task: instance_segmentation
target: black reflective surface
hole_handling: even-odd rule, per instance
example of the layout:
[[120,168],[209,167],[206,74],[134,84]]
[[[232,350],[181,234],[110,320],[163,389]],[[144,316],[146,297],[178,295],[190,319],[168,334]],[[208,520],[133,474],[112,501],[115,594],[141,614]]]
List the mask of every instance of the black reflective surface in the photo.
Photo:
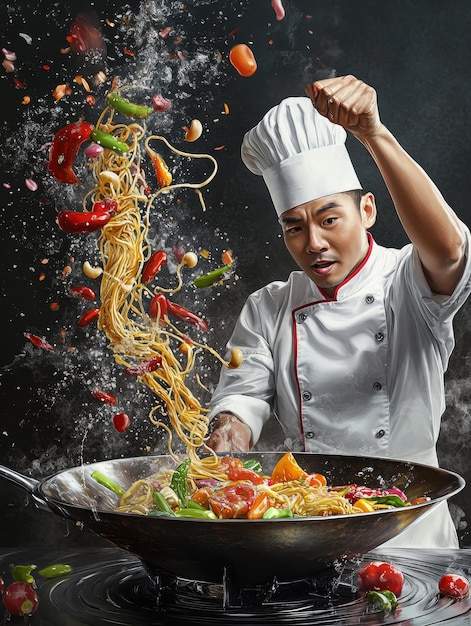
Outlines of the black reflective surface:
[[[222,586],[178,580],[176,596],[159,604],[157,590],[139,560],[119,550],[105,548],[93,551],[59,552],[46,552],[39,550],[23,550],[4,552],[0,557],[0,574],[8,581],[10,564],[37,563],[38,569],[54,562],[67,563],[72,566],[72,573],[65,577],[45,580],[38,577],[39,610],[25,622],[30,625],[57,626],[153,625],[192,624],[276,624],[311,625],[316,626],[366,624],[372,625],[389,624],[421,626],[445,625],[462,626],[471,622],[471,596],[458,601],[440,596],[438,592],[438,579],[447,571],[471,575],[471,550],[436,550],[426,553],[415,550],[374,551],[337,569],[333,584],[322,579],[316,582],[300,581],[294,584],[283,584],[265,601],[259,606],[248,608],[224,608]],[[406,578],[398,607],[393,613],[385,614],[371,608],[356,587],[356,573],[360,565],[368,560],[388,560],[401,569]],[[250,554],[246,565],[250,568]]]

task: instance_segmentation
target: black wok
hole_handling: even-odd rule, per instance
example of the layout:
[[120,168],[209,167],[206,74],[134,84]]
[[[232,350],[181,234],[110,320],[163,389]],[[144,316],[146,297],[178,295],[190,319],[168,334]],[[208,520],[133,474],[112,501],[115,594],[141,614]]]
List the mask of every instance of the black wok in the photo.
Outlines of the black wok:
[[[328,484],[341,485],[352,483],[385,488],[395,485],[407,493],[409,500],[425,495],[431,498],[430,502],[403,508],[346,516],[296,518],[277,520],[205,520],[153,517],[113,513],[118,497],[89,477],[93,470],[99,470],[124,488],[164,467],[175,467],[170,456],[153,456],[105,461],[65,470],[40,481],[22,475],[0,465],[0,475],[29,491],[36,505],[83,524],[86,528],[158,569],[180,577],[211,582],[221,582],[225,572],[230,571],[233,580],[242,587],[270,583],[275,576],[280,582],[312,577],[338,559],[349,558],[368,552],[396,535],[438,503],[459,492],[466,482],[458,475],[442,469],[384,458],[295,453],[298,463],[308,472],[318,472],[327,476]],[[257,458],[268,474],[283,453],[266,452],[239,454],[240,458]]]

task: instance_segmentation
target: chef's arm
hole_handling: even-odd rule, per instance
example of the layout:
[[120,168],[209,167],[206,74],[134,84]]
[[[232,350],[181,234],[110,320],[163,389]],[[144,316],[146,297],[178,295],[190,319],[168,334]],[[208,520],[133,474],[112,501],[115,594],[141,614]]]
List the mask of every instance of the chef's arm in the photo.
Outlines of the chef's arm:
[[211,448],[216,452],[245,452],[249,451],[251,442],[252,434],[250,427],[232,413],[228,412],[221,412],[216,415],[211,422],[211,433],[206,443],[207,446]]
[[424,171],[400,145],[389,130],[380,122],[376,93],[373,88],[351,76],[347,76],[315,82],[305,89],[319,112],[348,130],[362,143],[372,156],[387,186],[404,229],[417,250],[430,288],[435,293],[448,295],[452,294],[462,275],[465,263],[465,237],[459,220],[435,185]]

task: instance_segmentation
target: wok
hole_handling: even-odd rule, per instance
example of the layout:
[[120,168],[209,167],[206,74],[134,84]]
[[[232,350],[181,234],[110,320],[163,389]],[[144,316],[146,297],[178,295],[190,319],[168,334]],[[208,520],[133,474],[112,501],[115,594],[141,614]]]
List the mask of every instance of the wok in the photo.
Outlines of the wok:
[[[246,587],[270,583],[275,577],[280,582],[312,577],[339,559],[352,558],[369,551],[395,536],[433,507],[461,490],[465,483],[461,476],[446,470],[387,458],[295,453],[298,463],[308,472],[324,473],[330,485],[362,484],[371,487],[387,488],[394,485],[406,492],[409,500],[425,495],[431,498],[429,502],[408,507],[347,516],[292,518],[276,520],[204,520],[147,516],[113,513],[118,497],[89,477],[97,469],[125,488],[164,467],[174,467],[175,463],[169,455],[139,457],[98,462],[61,471],[39,482],[0,465],[0,475],[28,491],[37,506],[77,522],[113,544],[137,556],[147,565],[162,573],[189,579],[219,583],[230,571],[233,582]],[[239,459],[258,459],[266,473],[270,472],[283,453],[261,452],[238,454]]]

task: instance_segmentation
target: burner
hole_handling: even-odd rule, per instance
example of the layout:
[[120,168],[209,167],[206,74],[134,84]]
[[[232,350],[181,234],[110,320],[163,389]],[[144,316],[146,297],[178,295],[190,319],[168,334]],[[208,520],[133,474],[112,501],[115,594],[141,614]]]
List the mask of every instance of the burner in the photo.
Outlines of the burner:
[[[441,597],[437,591],[438,580],[447,569],[471,575],[471,561],[469,551],[432,551],[428,553],[412,550],[378,551],[370,553],[355,563],[350,562],[339,567],[334,579],[329,571],[323,580],[275,584],[253,603],[249,597],[250,608],[238,608],[225,605],[226,591],[222,585],[177,579],[170,594],[162,594],[144,566],[138,559],[120,550],[106,548],[102,550],[50,555],[31,550],[5,554],[0,563],[0,571],[6,578],[10,563],[36,563],[41,567],[54,562],[67,562],[73,567],[72,574],[62,578],[39,581],[40,608],[29,623],[47,626],[67,626],[154,625],[209,625],[213,624],[244,625],[283,624],[319,626],[364,624],[379,625],[430,626],[444,624],[448,626],[468,626],[471,622],[471,597],[458,601]],[[398,608],[388,615],[372,610],[355,588],[355,574],[360,564],[370,560],[390,560],[404,572],[405,581]]]

